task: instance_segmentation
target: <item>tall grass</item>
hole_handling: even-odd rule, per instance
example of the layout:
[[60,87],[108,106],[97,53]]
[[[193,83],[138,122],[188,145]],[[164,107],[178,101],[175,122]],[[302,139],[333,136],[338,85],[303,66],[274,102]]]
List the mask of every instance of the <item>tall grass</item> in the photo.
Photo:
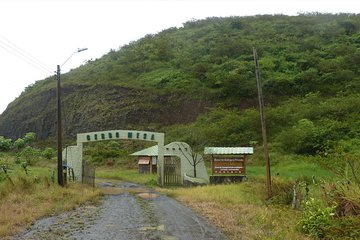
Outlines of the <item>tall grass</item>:
[[348,215],[360,216],[360,186],[356,183],[352,181],[344,181],[340,182],[332,183],[327,183],[323,186],[325,194],[325,199],[326,203],[331,204],[336,203],[337,207],[336,211],[338,216],[350,216]]
[[36,177],[23,174],[16,175],[11,175],[12,183],[7,179],[0,183],[0,238],[14,234],[33,223],[35,220],[48,215],[58,213],[69,210],[84,202],[91,200],[95,200],[100,195],[99,191],[80,184],[73,184],[63,187],[51,183],[48,177],[44,176]]
[[[336,176],[330,171],[320,166],[314,158],[312,157],[285,156],[274,158],[275,159],[271,159],[271,172],[272,176],[277,176],[286,179],[295,181],[296,180],[304,180],[309,182],[312,181],[312,177],[314,176],[315,180],[318,181],[321,179],[332,179]],[[265,166],[261,165],[253,165],[249,164],[246,169],[248,178],[257,178],[266,175]]]

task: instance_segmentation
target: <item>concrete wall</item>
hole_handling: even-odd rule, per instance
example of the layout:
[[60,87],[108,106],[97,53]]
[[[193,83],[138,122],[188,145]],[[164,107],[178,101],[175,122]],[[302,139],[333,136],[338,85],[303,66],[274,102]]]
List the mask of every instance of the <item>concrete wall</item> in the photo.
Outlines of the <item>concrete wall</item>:
[[[173,142],[164,146],[164,153],[165,155],[169,155],[178,156],[181,160],[181,180],[182,184],[184,181],[184,177],[185,173],[188,176],[192,177],[194,176],[194,172],[193,167],[190,163],[192,160],[192,150],[190,146],[186,143],[184,142]],[[203,180],[207,183],[209,183],[209,177],[207,173],[206,167],[202,157],[200,154],[197,154],[197,161],[199,162],[196,167],[197,177],[195,178],[199,178]]]
[[82,144],[75,146],[69,146],[63,150],[63,158],[64,164],[66,159],[66,164],[70,167],[72,167],[74,171],[75,180],[81,182],[82,180],[82,153],[83,149],[82,148]]

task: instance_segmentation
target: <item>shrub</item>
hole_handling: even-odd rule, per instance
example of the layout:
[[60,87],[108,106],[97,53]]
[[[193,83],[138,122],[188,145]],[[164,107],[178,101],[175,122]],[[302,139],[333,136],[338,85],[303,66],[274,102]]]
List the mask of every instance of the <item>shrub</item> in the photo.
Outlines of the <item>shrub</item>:
[[325,199],[327,203],[335,202],[337,205],[336,212],[337,216],[347,216],[351,215],[356,216],[360,216],[360,186],[352,181],[342,181],[344,182],[339,182],[331,184],[328,183],[324,185],[324,189],[326,198]]
[[279,178],[273,178],[272,183],[272,190],[273,196],[271,200],[272,203],[279,204],[287,204],[285,205],[291,204],[293,197],[293,188],[294,182],[287,180],[283,180]]
[[24,137],[24,139],[26,143],[26,144],[30,144],[34,142],[36,139],[36,134],[33,132],[28,132],[30,133],[26,133]]
[[14,143],[13,145],[16,150],[17,150],[21,149],[25,147],[25,140],[21,138],[18,138]]
[[0,136],[0,151],[9,151],[12,145],[12,141],[13,140],[9,139],[4,138],[6,137]]
[[107,160],[117,158],[121,155],[120,146],[118,142],[114,141],[107,142],[109,143],[99,142],[97,143],[92,146],[87,147],[84,151],[84,155],[87,155],[91,157],[91,162],[98,164],[102,164],[107,162]]
[[45,159],[50,160],[55,156],[55,150],[53,148],[49,147],[48,147],[44,149],[41,154],[42,154],[42,155]]
[[21,162],[21,159],[24,159],[28,165],[33,165],[38,158],[39,158],[40,154],[39,150],[36,149],[29,146],[26,146],[21,152],[16,155],[17,162]]
[[327,233],[326,238],[329,239],[356,239],[360,239],[360,218],[351,216],[340,218],[332,222],[331,227],[329,227]]
[[336,205],[328,207],[323,207],[320,200],[315,200],[314,198],[310,198],[310,200],[306,201],[304,205],[304,212],[302,218],[298,224],[301,231],[307,234],[316,239],[323,238],[326,234],[326,233],[333,223],[333,217],[335,214]]
[[285,150],[299,154],[313,155],[318,154],[325,154],[328,150],[333,148],[334,142],[338,141],[342,137],[340,133],[341,126],[340,126],[339,122],[333,121],[327,120],[329,121],[324,120],[316,125],[311,120],[307,119],[300,119],[297,124],[290,128],[284,130],[277,136],[276,140],[282,147]]

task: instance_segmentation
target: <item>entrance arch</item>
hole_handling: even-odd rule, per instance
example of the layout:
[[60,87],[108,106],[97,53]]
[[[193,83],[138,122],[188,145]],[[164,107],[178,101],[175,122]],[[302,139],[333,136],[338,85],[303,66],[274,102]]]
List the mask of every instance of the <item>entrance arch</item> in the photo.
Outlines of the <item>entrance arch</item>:
[[81,133],[77,134],[77,145],[68,147],[63,151],[63,155],[66,155],[67,165],[73,168],[74,172],[75,179],[78,181],[82,181],[83,167],[83,144],[90,142],[112,140],[141,140],[146,141],[157,142],[158,145],[157,178],[158,185],[164,186],[164,133],[152,132],[147,131],[125,130],[108,130],[106,131],[99,131],[95,132]]

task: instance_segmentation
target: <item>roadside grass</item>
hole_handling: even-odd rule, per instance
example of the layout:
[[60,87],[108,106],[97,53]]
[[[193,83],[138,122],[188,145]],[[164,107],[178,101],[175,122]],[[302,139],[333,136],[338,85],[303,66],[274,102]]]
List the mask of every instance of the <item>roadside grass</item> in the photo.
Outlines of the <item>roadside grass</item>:
[[[299,159],[297,160],[293,159],[291,160],[283,161],[279,161],[271,165],[271,172],[272,176],[276,176],[285,179],[295,181],[295,180],[312,182],[313,175],[315,181],[326,180],[334,179],[335,175],[330,171],[322,167],[314,161],[307,161],[303,159]],[[255,178],[265,176],[266,171],[265,166],[253,165],[248,165],[246,169],[248,178]]]
[[[310,158],[298,158],[291,156],[279,156],[272,160],[273,189],[275,197],[270,201],[266,201],[265,167],[260,164],[250,161],[247,167],[247,181],[239,184],[216,185],[188,188],[157,188],[158,191],[176,199],[203,215],[216,225],[231,239],[256,239],[309,239],[295,228],[301,217],[301,211],[291,209],[291,193],[293,184],[298,181],[311,183],[314,175],[316,181],[334,179],[334,174],[321,167]],[[20,226],[28,226],[38,218],[71,209],[84,202],[94,200],[101,194],[99,190],[94,190],[78,184],[72,184],[65,188],[61,188],[52,183],[50,179],[54,168],[53,163],[44,163],[37,167],[29,167],[28,176],[20,166],[10,166],[15,186],[11,185],[7,180],[0,181],[0,236],[8,236],[19,231]],[[136,168],[129,169],[124,167],[97,167],[96,172],[96,178],[113,179],[141,184],[151,187],[156,187],[157,174],[139,174]],[[310,185],[310,197],[322,198],[319,185]],[[103,194],[119,194],[110,192]]]
[[[266,200],[266,191],[265,166],[257,159],[247,165],[247,181],[239,184],[221,185],[213,185],[191,188],[185,188],[159,189],[159,191],[177,199],[208,218],[221,229],[231,239],[307,239],[309,238],[297,230],[297,225],[302,216],[302,212],[291,208],[292,195],[293,185],[297,182],[305,182],[309,183],[309,195],[315,198],[321,198],[322,192],[318,184],[313,184],[313,176],[316,183],[335,179],[335,175],[329,171],[320,166],[313,157],[303,157],[276,154],[272,156],[271,168],[274,197],[268,201]],[[305,189],[299,195],[304,195]]]
[[0,182],[0,238],[13,235],[25,228],[29,227],[35,220],[40,218],[72,209],[85,202],[92,201],[96,201],[100,195],[100,191],[81,184],[77,184],[73,183],[69,184],[65,187],[59,187],[50,180],[51,169],[38,167],[30,167],[27,176],[20,166],[13,164],[10,168],[9,176],[11,180],[5,179]]
[[156,186],[157,180],[156,182],[157,176],[156,174],[139,174],[138,169],[129,169],[118,167],[98,167],[100,168],[96,168],[96,178],[113,179],[141,184],[151,187]]
[[270,204],[265,200],[266,197],[264,181],[250,181],[238,184],[220,185],[213,185],[190,188],[157,189],[161,192],[182,202],[191,208],[210,219],[215,224],[224,231],[225,234],[231,239],[308,239],[302,234],[296,230],[296,224],[300,216],[300,212],[291,209],[290,205]]

